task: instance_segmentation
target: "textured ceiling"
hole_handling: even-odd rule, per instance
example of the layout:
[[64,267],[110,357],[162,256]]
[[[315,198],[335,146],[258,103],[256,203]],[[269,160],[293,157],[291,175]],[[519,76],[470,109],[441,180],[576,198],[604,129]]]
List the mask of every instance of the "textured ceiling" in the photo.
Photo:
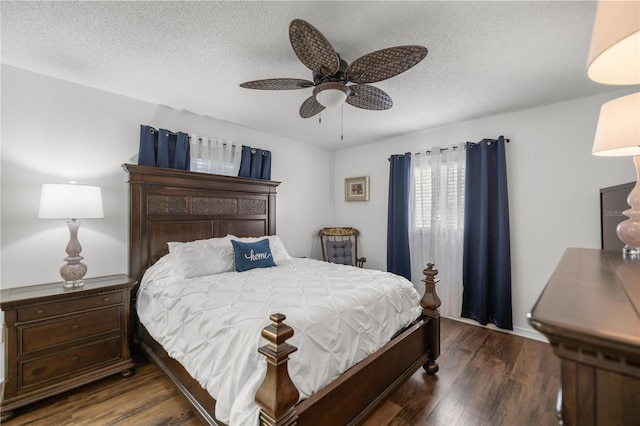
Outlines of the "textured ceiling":
[[[1,59],[3,63],[131,97],[232,122],[280,136],[333,149],[373,142],[412,132],[466,120],[578,98],[615,89],[589,81],[584,73],[596,3],[583,1],[371,2],[40,2],[1,2]],[[297,59],[288,40],[288,24],[295,18],[305,19],[321,31],[348,63],[367,53],[394,45],[417,44],[428,47],[428,55],[419,65],[391,79],[373,84],[391,95],[395,105],[388,111],[367,111],[344,105],[343,116],[344,140],[340,140],[341,120],[339,107],[323,111],[321,125],[316,117],[302,120],[297,113],[301,104],[311,93],[312,88],[289,91],[262,91],[239,88],[241,82],[266,78],[285,77],[311,79],[311,72]]]

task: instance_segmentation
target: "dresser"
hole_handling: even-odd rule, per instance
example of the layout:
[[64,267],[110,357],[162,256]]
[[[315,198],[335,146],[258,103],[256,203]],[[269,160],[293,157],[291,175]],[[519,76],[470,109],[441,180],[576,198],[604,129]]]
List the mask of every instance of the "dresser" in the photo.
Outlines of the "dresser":
[[531,325],[547,337],[560,361],[561,369],[561,385],[557,409],[559,418],[565,426],[625,425],[640,425],[640,259],[623,257],[621,251],[569,248],[565,252],[556,269],[528,317]]
[[11,418],[15,409],[31,403],[117,373],[127,376],[133,374],[134,368],[129,349],[129,335],[130,293],[135,281],[123,274],[87,279],[82,287],[65,289],[61,282],[1,290],[0,295],[0,306],[4,314],[5,378],[0,412],[1,420]]

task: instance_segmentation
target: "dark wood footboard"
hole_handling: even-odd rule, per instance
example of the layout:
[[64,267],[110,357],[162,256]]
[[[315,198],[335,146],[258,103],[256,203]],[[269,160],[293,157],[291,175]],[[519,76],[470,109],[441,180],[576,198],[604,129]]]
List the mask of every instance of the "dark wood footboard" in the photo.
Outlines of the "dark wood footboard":
[[430,263],[424,271],[425,293],[421,301],[423,313],[414,323],[382,348],[343,374],[339,378],[297,405],[298,392],[290,378],[287,369],[287,360],[296,349],[285,341],[293,335],[293,330],[284,323],[285,315],[277,314],[270,316],[273,324],[265,328],[262,334],[270,342],[259,350],[267,359],[267,374],[257,393],[256,401],[261,407],[260,424],[264,426],[315,425],[349,425],[361,423],[388,395],[422,367],[429,374],[437,373],[439,367],[435,361],[440,353],[440,315],[438,309],[440,302],[435,289],[437,272]]

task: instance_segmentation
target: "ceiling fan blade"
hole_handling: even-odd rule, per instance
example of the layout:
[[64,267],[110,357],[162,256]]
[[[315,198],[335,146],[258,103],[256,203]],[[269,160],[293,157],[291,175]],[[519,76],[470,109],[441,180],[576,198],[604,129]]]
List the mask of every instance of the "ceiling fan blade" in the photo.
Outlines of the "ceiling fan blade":
[[288,78],[278,78],[274,79],[268,79],[258,80],[241,83],[240,87],[251,89],[268,90],[287,90],[302,89],[314,86],[314,84],[310,81],[302,79]]
[[348,80],[355,83],[372,83],[384,80],[397,75],[413,67],[426,57],[428,51],[425,47],[416,45],[408,45],[406,46],[397,46],[376,51],[365,55],[357,59],[351,63],[346,72]]
[[355,107],[371,110],[385,110],[390,108],[393,106],[393,102],[390,96],[382,90],[373,86],[363,84],[348,86],[354,94],[352,96],[348,96],[346,102]]
[[319,113],[326,108],[318,102],[313,95],[305,100],[302,104],[300,108],[300,116],[303,118],[309,118]]
[[331,75],[337,72],[340,66],[340,62],[337,53],[328,40],[314,27],[306,21],[299,19],[295,19],[290,23],[289,30],[290,41],[293,49],[300,61],[308,68],[315,72],[319,72],[323,75]]

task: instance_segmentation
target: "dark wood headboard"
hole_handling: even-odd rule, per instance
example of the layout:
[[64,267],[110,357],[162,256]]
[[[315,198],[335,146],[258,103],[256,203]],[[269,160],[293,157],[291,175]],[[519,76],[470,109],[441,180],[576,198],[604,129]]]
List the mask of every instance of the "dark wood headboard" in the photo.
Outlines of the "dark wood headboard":
[[122,166],[129,175],[129,276],[140,281],[147,268],[168,252],[167,241],[188,241],[224,236],[228,234],[244,237],[274,235],[276,231],[276,190],[280,182],[218,175],[162,168],[126,164]]

